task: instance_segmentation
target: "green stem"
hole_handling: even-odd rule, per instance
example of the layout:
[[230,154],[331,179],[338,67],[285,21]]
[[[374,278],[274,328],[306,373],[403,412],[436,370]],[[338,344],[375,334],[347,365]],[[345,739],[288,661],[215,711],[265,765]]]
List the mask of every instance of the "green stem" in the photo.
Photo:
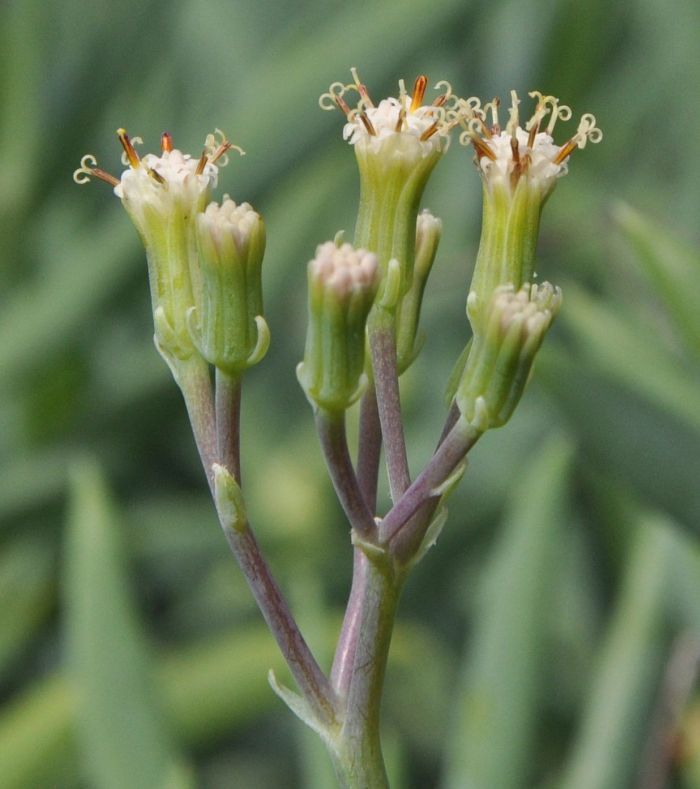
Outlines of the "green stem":
[[388,789],[389,785],[382,755],[380,736],[380,707],[386,666],[403,577],[396,574],[393,564],[383,557],[370,559],[367,563],[361,610],[361,621],[358,629],[353,668],[346,703],[346,714],[332,757],[340,786],[344,789]]
[[183,395],[196,444],[207,478],[211,490],[213,491],[212,463],[217,462],[218,455],[216,435],[216,423],[211,381],[208,365],[200,356],[196,355],[185,361],[177,363],[169,362],[176,381]]
[[215,400],[217,447],[219,462],[227,468],[239,484],[241,484],[240,439],[241,381],[241,376],[232,376],[217,368],[215,373],[216,387]]

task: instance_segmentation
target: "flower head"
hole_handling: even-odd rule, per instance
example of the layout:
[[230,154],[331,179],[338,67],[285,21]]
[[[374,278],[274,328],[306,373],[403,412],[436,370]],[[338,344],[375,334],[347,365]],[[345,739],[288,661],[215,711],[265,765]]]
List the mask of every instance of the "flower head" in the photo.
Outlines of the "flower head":
[[[427,77],[422,75],[416,79],[411,92],[407,91],[403,80],[399,81],[398,96],[383,99],[375,104],[359,77],[357,70],[352,68],[353,81],[347,84],[336,81],[319,99],[320,106],[326,110],[338,109],[347,117],[342,136],[354,149],[360,172],[360,204],[354,240],[356,245],[370,250],[377,255],[382,273],[378,304],[384,304],[389,260],[398,260],[400,277],[398,292],[400,297],[407,293],[412,284],[415,249],[415,231],[419,204],[428,179],[449,144],[451,130],[466,118],[464,106],[452,92],[450,85],[442,80],[435,86],[439,93],[432,102],[426,101]],[[353,94],[357,97],[355,103],[349,99]]]
[[477,165],[487,188],[502,187],[513,191],[523,179],[541,192],[543,199],[551,192],[558,178],[566,174],[569,157],[576,148],[584,148],[588,142],[597,143],[602,140],[602,132],[596,125],[596,118],[590,114],[582,115],[576,133],[562,145],[557,145],[552,137],[558,120],[567,121],[573,116],[571,108],[560,103],[557,98],[533,90],[529,96],[537,99],[535,111],[523,127],[520,119],[519,106],[521,102],[515,91],[511,91],[511,103],[505,128],[501,127],[499,116],[500,100],[496,98],[483,106],[475,105],[460,137],[461,144],[471,144],[475,148]]
[[575,134],[560,146],[554,142],[553,136],[558,120],[569,120],[572,116],[572,110],[554,97],[535,91],[529,95],[537,99],[534,113],[522,127],[519,112],[520,99],[513,90],[505,129],[501,127],[498,98],[482,106],[479,102],[471,104],[471,118],[462,124],[461,143],[473,145],[476,155],[475,161],[483,182],[484,205],[481,240],[467,304],[469,318],[475,332],[483,328],[487,304],[495,289],[504,285],[511,285],[517,289],[532,278],[542,209],[560,177],[567,173],[569,159],[575,148],[584,148],[588,142],[597,143],[603,138],[593,115],[583,114]]
[[218,180],[219,167],[225,164],[228,150],[237,149],[219,130],[207,136],[203,152],[197,159],[174,148],[171,135],[166,132],[161,135],[161,153],[139,156],[135,145],[142,142],[138,137],[131,139],[124,129],[119,129],[116,134],[123,149],[122,161],[126,168],[118,179],[97,166],[96,158],[90,154],[84,156],[73,177],[77,184],[85,184],[92,178],[103,180],[112,186],[137,229],[146,248],[157,342],[160,349],[177,358],[186,359],[195,351],[187,326],[187,313],[199,298],[201,290],[201,277],[195,239],[195,217],[203,211]]
[[[416,79],[411,93],[407,93],[403,79],[399,81],[399,96],[382,99],[376,106],[370,97],[367,88],[360,80],[357,70],[352,68],[353,82],[346,84],[338,82],[332,84],[328,92],[322,95],[319,101],[321,108],[328,110],[339,109],[346,115],[347,121],[343,131],[343,138],[356,147],[371,153],[398,156],[427,156],[437,151],[444,151],[449,144],[449,132],[457,124],[459,114],[454,112],[456,105],[450,84],[445,81],[438,82],[435,88],[442,91],[431,104],[423,104],[428,81],[426,76],[421,75]],[[346,95],[355,92],[358,98],[354,108],[347,102]]]

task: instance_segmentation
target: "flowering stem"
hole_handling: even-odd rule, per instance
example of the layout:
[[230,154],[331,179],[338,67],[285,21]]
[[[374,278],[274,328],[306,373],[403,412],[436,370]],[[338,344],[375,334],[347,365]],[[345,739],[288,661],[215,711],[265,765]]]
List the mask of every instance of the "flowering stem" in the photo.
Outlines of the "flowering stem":
[[212,464],[217,461],[216,421],[208,365],[201,357],[195,355],[189,359],[172,365],[176,381],[183,395],[195,441],[210,489],[213,490]]
[[[335,695],[330,684],[307,645],[279,588],[264,558],[247,521],[235,528],[220,515],[220,524],[232,552],[296,682],[319,720],[329,725],[336,720]],[[222,417],[216,423],[209,371],[206,363],[198,357],[178,365],[176,379],[184,395],[195,439],[210,487],[213,491],[213,465],[218,458],[217,446],[226,447],[233,464],[237,463],[238,451],[238,411],[240,400],[240,385],[230,380],[218,379],[217,415]],[[225,429],[231,431],[229,435],[224,434]]]
[[360,627],[363,602],[365,596],[368,576],[368,560],[365,554],[358,548],[353,549],[353,573],[351,589],[335,653],[331,674],[331,683],[336,693],[341,700],[346,698],[352,674]]
[[328,680],[315,659],[303,637],[284,597],[261,553],[252,531],[247,523],[235,529],[221,519],[221,525],[229,545],[243,573],[261,612],[297,684],[319,721],[329,726],[336,722],[335,695]]
[[338,751],[334,760],[337,775],[342,787],[349,789],[389,789],[381,750],[380,737],[380,708],[386,665],[402,581],[401,577],[396,574],[392,563],[385,556],[366,561],[366,580],[362,597],[352,673],[348,689],[345,718],[339,737]]
[[378,310],[369,332],[374,377],[377,396],[378,410],[385,449],[387,470],[392,501],[397,502],[410,484],[410,479],[402,419],[398,378],[394,323],[393,317],[386,311]]
[[376,534],[376,526],[372,514],[360,489],[347,446],[344,411],[334,412],[319,408],[314,415],[321,444],[329,472],[339,500],[353,529],[366,539],[372,539]]
[[410,525],[413,529],[424,528],[420,520],[410,520],[420,507],[430,500],[439,498],[438,488],[449,477],[481,435],[479,431],[461,418],[454,426],[430,461],[400,499],[392,508],[380,524],[380,543],[385,544],[391,543],[392,553],[398,557],[402,557],[407,546],[416,544],[417,535],[411,533]]
[[217,368],[215,376],[216,380],[215,406],[216,418],[216,431],[217,447],[219,462],[228,469],[240,486],[241,480],[240,439],[241,376],[233,376],[226,373]]
[[377,400],[375,388],[371,385],[363,395],[360,406],[359,441],[357,461],[357,473],[358,483],[369,508],[372,512],[376,512],[378,479],[382,439]]

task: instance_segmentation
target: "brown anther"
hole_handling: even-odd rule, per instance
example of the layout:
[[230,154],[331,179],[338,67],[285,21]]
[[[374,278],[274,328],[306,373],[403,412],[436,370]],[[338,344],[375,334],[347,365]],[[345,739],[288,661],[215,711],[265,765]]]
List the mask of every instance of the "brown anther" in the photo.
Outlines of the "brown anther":
[[532,126],[529,132],[527,146],[528,144],[528,148],[532,149],[536,136],[539,131],[540,126],[538,122]]
[[513,159],[513,161],[518,168],[520,164],[519,145],[516,137],[512,135],[510,142]]
[[519,180],[522,171],[517,138],[513,135],[510,142],[513,159],[513,168],[510,174],[510,179],[511,187],[515,188]]
[[115,177],[109,173],[105,171],[100,168],[95,167],[89,169],[89,174],[109,184],[114,187],[119,185],[120,181]]
[[140,164],[140,159],[125,129],[121,128],[116,131],[119,140],[126,154],[128,162],[133,169],[138,168]]
[[163,153],[167,152],[171,152],[173,149],[173,140],[171,135],[167,132],[163,132],[161,136],[161,149]]
[[152,168],[147,168],[148,175],[152,177],[157,183],[162,184],[166,184],[166,179],[162,175]]
[[557,155],[553,161],[554,164],[559,165],[578,147],[577,140],[574,138],[572,138],[562,147]]
[[210,161],[213,163],[217,162],[219,159],[233,147],[233,144],[227,140],[224,140],[218,147],[210,157]]
[[438,120],[436,120],[422,133],[420,137],[420,141],[424,142],[431,138],[438,130],[440,125]]
[[474,134],[471,138],[472,143],[474,147],[478,158],[481,159],[484,155],[491,160],[496,161],[496,156],[489,146],[480,138]]
[[203,174],[205,168],[209,160],[205,149],[200,157],[195,173],[197,175]]
[[427,78],[425,75],[421,75],[416,78],[413,89],[411,106],[410,107],[410,112],[414,112],[422,105],[427,85]]
[[376,136],[376,131],[368,116],[366,112],[362,111],[359,115],[360,119],[365,127],[366,131],[372,136]]
[[351,110],[349,106],[345,100],[340,95],[336,94],[334,97],[334,100],[339,109],[348,117],[350,114]]
[[482,131],[487,138],[491,139],[493,135],[491,129],[485,122],[484,117],[479,117],[478,119],[481,126]]
[[402,107],[399,109],[397,122],[395,128],[395,132],[401,132],[402,130],[406,115],[406,110]]
[[446,102],[448,98],[448,94],[446,93],[437,97],[433,102],[433,106],[438,107],[439,107],[443,106]]

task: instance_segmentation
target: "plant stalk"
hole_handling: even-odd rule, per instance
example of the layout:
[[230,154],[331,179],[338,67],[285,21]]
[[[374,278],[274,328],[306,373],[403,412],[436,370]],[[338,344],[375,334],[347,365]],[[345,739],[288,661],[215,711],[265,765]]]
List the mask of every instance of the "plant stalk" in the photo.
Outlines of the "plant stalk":
[[401,411],[397,364],[394,322],[394,318],[384,310],[379,310],[369,329],[370,345],[379,416],[385,449],[387,470],[392,501],[396,503],[410,484],[410,478]]
[[319,408],[315,414],[315,419],[320,441],[328,469],[339,501],[353,529],[364,538],[372,540],[376,535],[376,525],[372,514],[360,489],[350,456],[347,444],[344,412],[330,412]]
[[389,789],[380,743],[380,709],[386,665],[403,578],[395,573],[393,563],[385,556],[366,561],[366,572],[352,673],[348,689],[346,712],[333,760],[339,784],[344,789]]

